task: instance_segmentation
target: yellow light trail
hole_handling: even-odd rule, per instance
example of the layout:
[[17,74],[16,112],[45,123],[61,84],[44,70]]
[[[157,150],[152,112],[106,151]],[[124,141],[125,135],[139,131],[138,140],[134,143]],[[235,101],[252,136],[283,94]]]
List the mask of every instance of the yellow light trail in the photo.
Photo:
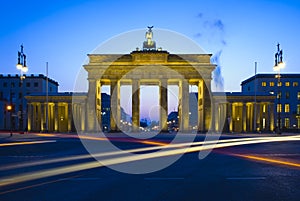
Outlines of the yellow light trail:
[[[22,175],[11,176],[6,178],[2,178],[1,181],[0,186],[4,186],[37,179],[68,173],[89,169],[119,164],[124,163],[137,161],[146,159],[150,159],[160,157],[165,157],[180,154],[202,151],[217,148],[222,148],[232,146],[270,142],[283,141],[300,140],[300,138],[295,136],[288,136],[286,137],[264,137],[256,139],[241,141],[233,141],[238,139],[231,139],[226,141],[232,141],[225,144],[224,140],[219,140],[224,143],[216,144],[211,144],[203,146],[188,147],[171,150],[165,150],[165,151],[136,155],[125,156],[121,157],[106,159],[101,160],[101,163],[97,161],[90,162],[62,167],[55,168],[47,170],[42,170],[35,172],[26,173]],[[176,144],[176,146],[180,146],[182,147],[184,143]],[[163,146],[160,148],[171,148],[168,146]],[[186,143],[193,146],[196,143]],[[147,148],[141,148],[143,149],[156,148],[154,147],[149,147]],[[200,142],[196,142],[198,145]],[[202,144],[206,142],[201,142]],[[136,150],[141,150],[140,148]]]
[[[81,155],[77,156],[71,156],[53,159],[41,160],[32,162],[28,162],[20,164],[14,164],[0,167],[0,170],[6,170],[33,166],[49,164],[54,163],[64,162],[68,161],[85,159],[90,158],[95,158],[119,155],[124,155],[130,153],[136,153],[148,151],[153,151],[163,149],[167,149],[176,148],[180,147],[186,149],[193,145],[194,146],[201,145],[205,144],[206,147],[208,144],[221,143],[235,142],[242,141],[249,141],[254,139],[252,138],[240,138],[238,139],[230,139],[218,140],[208,141],[204,142],[204,141],[199,142],[181,143],[175,144],[163,143],[147,140],[142,140],[138,141],[138,142],[146,144],[157,145],[161,144],[160,146],[141,148],[131,149],[119,151],[113,151],[95,154],[94,153],[92,157],[90,154]],[[255,138],[258,139],[270,139],[268,138],[262,137],[260,138]],[[48,135],[50,134],[46,134],[44,135]],[[90,139],[92,138],[87,138]]]
[[10,146],[21,145],[25,145],[36,144],[47,143],[56,142],[56,140],[42,140],[44,141],[40,140],[42,141],[32,141],[18,142],[4,143],[0,144],[0,146]]
[[290,166],[295,167],[300,167],[300,164],[298,163],[284,161],[276,159],[272,159],[264,157],[255,156],[251,155],[234,154],[232,154],[232,155],[244,158],[251,159],[253,160],[266,162],[273,163],[277,164]]

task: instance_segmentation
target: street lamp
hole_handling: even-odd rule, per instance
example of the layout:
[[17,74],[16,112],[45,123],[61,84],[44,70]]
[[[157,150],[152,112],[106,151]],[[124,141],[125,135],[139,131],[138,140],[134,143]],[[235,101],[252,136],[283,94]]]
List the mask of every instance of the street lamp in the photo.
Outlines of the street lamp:
[[21,51],[18,51],[18,62],[16,66],[17,70],[20,70],[20,95],[21,107],[19,123],[19,130],[23,130],[23,89],[22,84],[23,86],[23,81],[25,78],[26,77],[22,74],[25,73],[28,71],[28,68],[26,64],[26,56],[23,52],[23,43],[21,46]]
[[281,108],[282,110],[281,103],[281,97],[280,86],[282,85],[280,81],[281,76],[280,73],[280,69],[282,69],[286,66],[285,65],[283,61],[283,52],[281,48],[280,50],[280,45],[278,42],[277,47],[277,51],[275,54],[275,64],[273,68],[274,71],[277,72],[277,75],[274,77],[277,78],[277,100],[278,98],[277,105],[277,115],[278,115],[277,119],[278,123],[277,132],[279,134],[281,134]]

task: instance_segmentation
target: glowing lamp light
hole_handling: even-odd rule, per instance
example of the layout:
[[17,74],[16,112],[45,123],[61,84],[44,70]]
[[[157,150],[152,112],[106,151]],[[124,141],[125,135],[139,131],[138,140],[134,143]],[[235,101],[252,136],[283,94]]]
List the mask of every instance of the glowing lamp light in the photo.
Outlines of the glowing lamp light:
[[283,69],[285,67],[285,63],[283,62],[279,62],[278,65],[279,69]]
[[12,106],[11,105],[7,105],[6,109],[9,111],[13,110],[12,109]]
[[28,67],[26,66],[25,66],[22,68],[21,69],[25,74],[28,70]]
[[16,66],[17,69],[20,70],[23,68],[22,64],[18,63]]

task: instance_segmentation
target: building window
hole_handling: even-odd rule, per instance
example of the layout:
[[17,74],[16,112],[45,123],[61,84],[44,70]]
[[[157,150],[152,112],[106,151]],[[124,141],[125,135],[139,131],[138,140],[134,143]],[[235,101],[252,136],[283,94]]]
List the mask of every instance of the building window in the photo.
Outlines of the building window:
[[290,86],[290,82],[285,82],[285,86],[288,87]]
[[282,86],[282,82],[278,82],[277,86],[281,87]]
[[285,113],[289,113],[290,111],[290,105],[289,104],[285,104]]
[[26,85],[26,87],[30,87],[30,82],[27,82]]
[[13,81],[11,84],[12,89],[13,88],[15,87],[15,83]]
[[7,87],[7,82],[4,82],[3,85],[3,87]]
[[248,91],[250,91],[250,86],[248,86]]
[[300,129],[300,118],[297,119],[297,122],[298,126],[297,124],[298,127],[296,128]]
[[289,99],[290,97],[290,93],[288,92],[286,92],[286,99]]
[[298,104],[297,107],[297,115],[300,115],[300,104]]
[[278,92],[277,95],[277,99],[281,98],[282,97],[282,93],[280,92]]
[[19,96],[19,97],[17,98],[22,99],[22,93],[20,91]]
[[291,127],[290,126],[290,122],[289,118],[285,118],[284,121],[285,119],[284,124],[284,126],[287,128]]
[[38,82],[34,82],[34,87],[38,87]]
[[293,82],[293,87],[297,87],[298,86],[298,82]]
[[271,88],[272,87],[275,85],[274,82],[270,82],[269,84]]
[[266,82],[262,82],[262,86],[265,87],[266,87]]
[[281,104],[277,104],[277,112],[282,112],[282,105]]

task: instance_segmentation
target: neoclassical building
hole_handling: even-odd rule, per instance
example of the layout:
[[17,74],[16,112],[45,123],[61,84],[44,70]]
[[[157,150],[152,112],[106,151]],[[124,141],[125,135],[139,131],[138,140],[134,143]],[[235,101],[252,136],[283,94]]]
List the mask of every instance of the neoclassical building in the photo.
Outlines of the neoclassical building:
[[274,122],[274,101],[276,97],[271,94],[267,94],[257,93],[259,94],[240,92],[226,92],[226,100],[224,103],[224,93],[216,93],[215,91],[213,100],[214,104],[213,110],[214,116],[212,123],[214,126],[213,130],[223,132],[234,132],[238,133],[243,132],[270,132],[274,131],[275,127]]
[[[59,132],[70,132],[75,130],[73,120],[72,114],[76,109],[75,105],[72,104],[72,93],[68,92],[64,93],[50,93],[48,96],[48,103],[47,101],[47,97],[45,93],[33,94],[26,96],[27,102],[27,106],[28,112],[27,110],[28,118],[27,125],[28,131],[34,131],[38,132],[42,131]],[[85,104],[86,95],[81,95],[82,99],[82,103]],[[48,104],[48,109],[46,108]]]
[[[68,132],[73,131],[82,132],[109,131],[114,132],[123,131],[124,116],[132,132],[138,132],[140,128],[140,87],[145,85],[158,86],[159,90],[159,97],[148,97],[152,99],[157,98],[160,106],[159,113],[159,126],[162,131],[167,131],[169,122],[175,120],[180,132],[188,132],[194,129],[200,132],[212,131],[217,132],[271,132],[275,130],[274,117],[274,104],[276,96],[270,93],[255,93],[245,91],[230,93],[211,92],[212,73],[217,65],[211,63],[211,54],[172,54],[160,48],[156,49],[156,45],[152,38],[152,27],[148,27],[149,29],[146,33],[146,40],[143,44],[142,50],[136,50],[126,54],[88,54],[89,62],[83,66],[88,74],[88,92],[79,94],[71,93],[58,93],[49,95],[47,103],[45,95],[26,95],[28,106],[28,131],[41,131],[45,130],[57,132]],[[172,118],[168,117],[168,85],[175,85],[179,88],[178,99],[178,107]],[[120,91],[123,84],[131,87],[131,114],[125,116],[120,104],[121,96]],[[109,86],[110,94],[103,96],[102,90],[104,86]],[[196,86],[197,92],[191,96],[189,89],[191,85]],[[195,100],[190,101],[193,96]]]

